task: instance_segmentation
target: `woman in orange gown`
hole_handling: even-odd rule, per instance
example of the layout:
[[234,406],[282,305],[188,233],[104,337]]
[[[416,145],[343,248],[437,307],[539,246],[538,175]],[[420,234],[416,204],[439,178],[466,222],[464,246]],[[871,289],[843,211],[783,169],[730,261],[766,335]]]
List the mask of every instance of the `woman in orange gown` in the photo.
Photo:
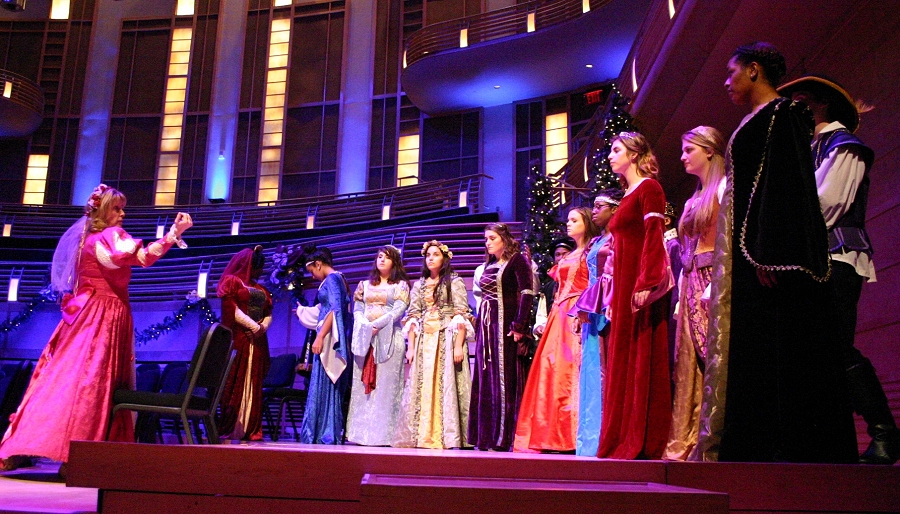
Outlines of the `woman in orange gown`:
[[577,316],[570,316],[569,312],[588,284],[588,274],[585,256],[585,245],[600,233],[593,221],[590,208],[580,207],[571,210],[568,215],[567,234],[577,242],[577,248],[561,260],[550,272],[559,285],[546,325],[534,357],[523,394],[514,443],[514,451],[574,451],[576,446],[576,434],[578,422],[578,386],[581,357],[581,325]]

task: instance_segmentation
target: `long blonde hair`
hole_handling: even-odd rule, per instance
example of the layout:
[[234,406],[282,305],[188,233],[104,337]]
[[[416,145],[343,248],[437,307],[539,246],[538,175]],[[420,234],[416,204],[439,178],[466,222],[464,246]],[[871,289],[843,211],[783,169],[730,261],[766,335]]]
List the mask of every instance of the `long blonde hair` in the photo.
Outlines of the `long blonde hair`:
[[[124,208],[127,200],[124,194],[114,188],[108,187],[99,194],[99,201],[95,201],[93,194],[88,205],[88,214],[90,218],[90,232],[99,232],[108,227],[107,220],[109,216],[109,212],[116,206],[120,206]],[[91,209],[92,202],[97,206]]]
[[636,163],[638,176],[649,178],[658,179],[659,167],[658,162],[645,136],[637,132],[621,132],[611,139],[610,144],[620,141],[627,151],[634,152],[637,156]]
[[688,201],[688,205],[679,222],[678,233],[688,237],[700,236],[717,221],[713,218],[716,205],[718,201],[718,186],[725,174],[725,166],[724,155],[725,143],[723,135],[715,128],[707,126],[699,126],[686,132],[682,136],[682,141],[693,144],[699,147],[712,152],[707,180],[707,187],[704,188],[702,182],[698,183],[697,188]]

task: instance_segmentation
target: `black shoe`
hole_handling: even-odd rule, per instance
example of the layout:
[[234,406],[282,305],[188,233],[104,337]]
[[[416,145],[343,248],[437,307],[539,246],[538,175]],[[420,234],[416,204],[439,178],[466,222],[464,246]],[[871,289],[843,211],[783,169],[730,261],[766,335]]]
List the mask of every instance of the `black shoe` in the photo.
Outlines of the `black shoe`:
[[896,426],[884,424],[879,424],[871,427],[872,440],[867,449],[860,457],[860,463],[868,464],[893,465],[900,457],[900,430]]

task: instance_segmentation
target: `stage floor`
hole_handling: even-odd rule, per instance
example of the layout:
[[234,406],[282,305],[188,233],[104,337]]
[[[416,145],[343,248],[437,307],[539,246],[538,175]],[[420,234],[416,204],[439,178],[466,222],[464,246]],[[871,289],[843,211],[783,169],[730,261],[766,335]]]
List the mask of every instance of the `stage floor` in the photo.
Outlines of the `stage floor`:
[[319,513],[425,512],[492,511],[508,513],[571,510],[601,512],[900,512],[900,466],[779,464],[691,463],[656,461],[621,461],[563,455],[501,453],[466,450],[429,450],[350,446],[305,445],[287,442],[185,446],[90,442],[73,442],[66,485],[99,489],[99,512],[137,512],[174,514],[181,512],[296,512],[304,510]]

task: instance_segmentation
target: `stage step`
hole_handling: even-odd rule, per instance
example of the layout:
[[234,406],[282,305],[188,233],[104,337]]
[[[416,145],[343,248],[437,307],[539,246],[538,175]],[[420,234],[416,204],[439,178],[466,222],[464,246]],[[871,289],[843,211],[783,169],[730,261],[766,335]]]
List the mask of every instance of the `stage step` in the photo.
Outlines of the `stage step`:
[[448,476],[427,476],[372,474],[363,475],[361,487],[361,512],[457,513],[474,511],[483,512],[501,512],[505,514],[559,512],[600,512],[618,514],[647,514],[665,512],[671,514],[727,514],[729,510],[729,494],[648,482],[633,482],[484,478]]

